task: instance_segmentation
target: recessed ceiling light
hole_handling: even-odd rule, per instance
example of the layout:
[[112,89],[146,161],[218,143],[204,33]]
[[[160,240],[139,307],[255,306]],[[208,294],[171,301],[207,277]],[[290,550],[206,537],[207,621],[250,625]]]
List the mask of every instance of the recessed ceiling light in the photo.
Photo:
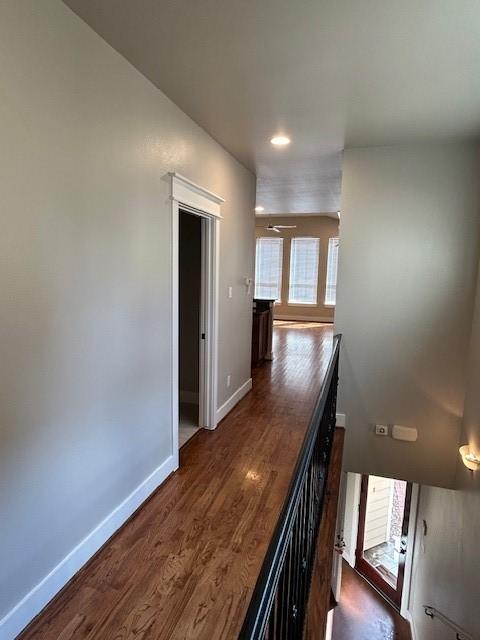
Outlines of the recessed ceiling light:
[[255,207],[255,212],[262,212],[264,211],[264,207],[260,205]]
[[282,135],[276,135],[278,136],[274,136],[271,140],[271,143],[275,146],[285,146],[291,143],[290,139],[286,136]]

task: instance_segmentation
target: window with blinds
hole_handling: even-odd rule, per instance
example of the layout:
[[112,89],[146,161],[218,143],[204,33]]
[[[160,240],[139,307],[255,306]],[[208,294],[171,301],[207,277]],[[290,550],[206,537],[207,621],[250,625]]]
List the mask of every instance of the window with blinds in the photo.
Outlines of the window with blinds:
[[318,270],[319,259],[320,238],[293,238],[291,242],[290,265],[289,296],[289,304],[317,304],[317,298]]
[[281,295],[282,264],[283,254],[283,238],[272,238],[262,237],[256,239],[256,256],[255,279],[255,298],[273,299],[279,302]]
[[338,261],[339,237],[329,239],[328,249],[327,268],[326,283],[325,304],[334,306],[336,303],[336,295],[337,275]]

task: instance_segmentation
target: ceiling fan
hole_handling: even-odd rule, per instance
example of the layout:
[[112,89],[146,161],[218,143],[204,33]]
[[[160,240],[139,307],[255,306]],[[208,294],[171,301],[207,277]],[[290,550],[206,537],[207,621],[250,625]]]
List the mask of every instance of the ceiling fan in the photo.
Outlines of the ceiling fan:
[[276,225],[270,224],[265,227],[268,231],[274,231],[278,233],[279,233],[284,229],[291,229],[296,228],[297,225]]

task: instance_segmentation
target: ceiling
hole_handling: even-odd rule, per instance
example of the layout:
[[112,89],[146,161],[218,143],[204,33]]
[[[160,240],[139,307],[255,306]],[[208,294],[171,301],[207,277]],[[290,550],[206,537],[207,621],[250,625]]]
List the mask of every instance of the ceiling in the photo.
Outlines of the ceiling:
[[[471,0],[64,0],[71,8],[180,107],[257,176],[257,203],[265,206],[265,213],[331,213],[339,210],[342,150],[346,147],[384,145],[421,140],[453,139],[477,136],[480,130],[480,1]],[[292,142],[288,148],[274,149],[269,141],[277,131],[290,135]]]

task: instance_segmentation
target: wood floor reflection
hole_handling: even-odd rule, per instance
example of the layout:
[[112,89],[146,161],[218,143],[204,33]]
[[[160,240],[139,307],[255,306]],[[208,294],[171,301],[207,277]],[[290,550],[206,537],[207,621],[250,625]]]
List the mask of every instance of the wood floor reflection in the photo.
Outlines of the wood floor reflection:
[[412,640],[408,622],[390,605],[361,577],[343,560],[342,582],[340,602],[334,612],[332,640]]
[[181,467],[153,495],[43,612],[22,636],[22,640],[107,640],[190,639],[201,640],[232,639],[237,637],[272,533],[284,500],[305,431],[331,354],[333,331],[332,325],[310,325],[302,322],[302,326],[288,324],[274,327],[274,361],[253,371],[254,388],[213,432],[201,430],[181,451]]

